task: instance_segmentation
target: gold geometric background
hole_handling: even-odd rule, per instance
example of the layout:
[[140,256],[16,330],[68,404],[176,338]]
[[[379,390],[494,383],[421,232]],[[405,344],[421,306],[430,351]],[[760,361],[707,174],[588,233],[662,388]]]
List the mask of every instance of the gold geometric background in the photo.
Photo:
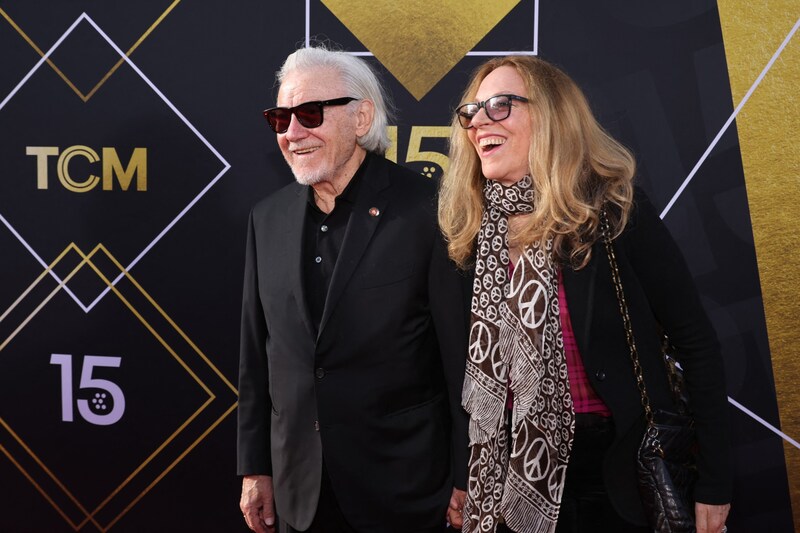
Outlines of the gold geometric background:
[[[177,428],[170,428],[165,435],[159,435],[156,449],[138,449],[136,443],[129,444],[134,453],[143,453],[144,460],[120,482],[99,504],[76,496],[54,472],[51,464],[45,464],[31,446],[0,417],[0,432],[18,447],[13,452],[0,444],[0,453],[11,462],[65,521],[72,530],[81,530],[90,523],[101,532],[108,531],[213,431],[234,412],[238,404],[236,388],[217,367],[167,314],[130,274],[125,266],[111,255],[103,244],[99,244],[87,256],[72,242],[19,298],[11,307],[0,314],[0,321],[13,330],[8,337],[0,336],[0,352],[4,349],[18,332],[56,295],[68,288],[68,281],[80,272],[93,271],[104,286],[121,301],[165,350],[176,361],[207,395],[199,405],[190,405],[190,417],[176,421]],[[54,61],[48,58],[45,62],[84,103],[88,102],[182,0],[169,0],[169,4],[124,53],[120,52],[120,59],[103,74],[89,91],[82,91]],[[17,305],[30,298],[33,288],[53,283],[49,275],[64,256],[77,254],[84,259],[48,295],[19,326],[9,318]],[[7,23],[43,58],[47,48],[37,43],[0,6],[0,23]],[[111,272],[100,270],[94,262],[99,256],[112,266]],[[86,24],[87,17],[85,13],[75,21]],[[184,119],[185,124],[203,140],[195,128]],[[218,178],[231,166],[223,160],[224,169]],[[172,103],[163,100],[174,110]],[[205,143],[215,153],[216,149]]]
[[[105,74],[96,84],[93,88],[84,94],[52,60],[48,58],[47,63],[64,81],[82,101],[87,102],[120,67],[124,62],[125,58],[120,58]],[[170,13],[181,0],[174,0],[130,47],[124,54],[129,58],[133,53],[155,29]],[[45,57],[45,51],[26,34],[25,30],[20,27],[0,6],[0,14],[40,56]]]
[[322,0],[323,4],[353,33],[417,100],[421,100],[464,56],[518,4],[520,0],[494,0],[490,3],[479,0],[440,0],[433,2],[422,0],[399,2],[392,0]]
[[[780,412],[782,431],[800,441],[800,390],[794,377],[800,375],[800,332],[797,327],[800,262],[800,238],[797,233],[800,211],[800,111],[797,96],[800,79],[800,46],[794,37],[736,119],[745,174]],[[447,24],[421,24],[413,18],[395,26],[407,42],[409,29],[428,45],[424,50],[410,46],[399,48],[391,45],[404,39],[391,39],[363,14],[389,18],[378,9],[354,9],[358,3],[351,0],[320,0],[354,33],[419,101],[462,56],[520,1],[516,0],[489,2],[446,0],[439,2],[420,0],[398,3],[381,0],[382,9],[395,14],[391,6],[402,6],[399,10],[408,13],[411,4],[418,5],[422,14],[430,19],[431,11],[444,12],[455,10],[476,25],[466,28],[447,20]],[[734,105],[739,103],[800,16],[800,0],[770,0],[762,2],[746,2],[742,0],[718,0]],[[796,524],[800,525],[800,449],[786,443],[785,451]],[[181,0],[165,0],[165,9],[135,42],[122,44],[124,52],[128,57],[178,5]],[[84,102],[88,101],[123,62],[122,57],[89,92],[82,93],[54,65],[50,65]],[[8,22],[42,56],[42,51],[0,7],[0,23]],[[344,16],[343,8],[361,14],[365,19],[352,20]],[[235,408],[235,397],[230,402],[217,424]],[[237,392],[226,379],[228,397]],[[440,39],[430,38],[434,29]],[[415,61],[409,60],[407,55],[418,56]],[[364,36],[376,38],[368,43]],[[455,6],[444,10],[445,3]]]
[[[796,441],[800,440],[800,390],[797,379],[800,374],[800,331],[797,318],[800,313],[800,280],[800,154],[800,104],[798,100],[800,81],[800,46],[797,27],[800,22],[800,0],[774,0],[763,2],[722,0],[718,3],[734,104],[738,105],[791,31],[795,33],[736,118],[747,189],[779,408],[782,431]],[[784,445],[795,524],[800,525],[800,450],[785,440]]]

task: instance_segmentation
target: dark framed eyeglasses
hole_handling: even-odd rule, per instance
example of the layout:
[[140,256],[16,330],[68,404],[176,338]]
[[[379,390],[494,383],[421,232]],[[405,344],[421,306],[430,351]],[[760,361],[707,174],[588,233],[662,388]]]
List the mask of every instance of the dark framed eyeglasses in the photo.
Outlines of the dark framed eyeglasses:
[[513,101],[528,102],[527,98],[511,94],[501,94],[489,98],[484,101],[464,104],[458,107],[455,112],[458,117],[460,124],[464,129],[468,129],[472,127],[472,120],[481,108],[483,108],[488,118],[496,122],[504,120],[510,116]]
[[306,102],[290,108],[284,107],[276,107],[265,110],[263,113],[273,131],[279,134],[285,133],[288,129],[291,119],[293,113],[300,124],[306,128],[315,128],[321,126],[324,119],[323,112],[323,108],[327,106],[342,106],[359,99],[352,97],[343,97],[334,99],[322,101],[314,101]]

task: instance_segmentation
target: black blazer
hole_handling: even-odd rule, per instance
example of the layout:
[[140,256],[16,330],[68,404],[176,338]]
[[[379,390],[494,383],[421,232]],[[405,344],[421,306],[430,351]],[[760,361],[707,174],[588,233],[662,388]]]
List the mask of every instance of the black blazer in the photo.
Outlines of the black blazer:
[[[711,504],[730,503],[732,489],[728,413],[723,364],[716,335],[704,311],[692,278],[680,251],[646,196],[637,189],[630,221],[625,230],[614,244],[637,347],[650,402],[654,408],[670,408],[672,404],[665,367],[662,361],[657,326],[661,324],[675,346],[684,371],[696,423],[699,446],[699,479],[695,491],[696,501]],[[631,521],[644,524],[644,516],[637,491],[634,458],[644,428],[643,413],[610,270],[607,254],[602,241],[593,245],[591,262],[581,270],[564,269],[564,282],[570,316],[578,346],[590,381],[613,415],[617,436],[604,461],[604,479],[612,501],[619,513]]]
[[462,277],[448,258],[436,221],[435,182],[374,155],[369,155],[330,286],[318,334],[313,329],[303,289],[302,243],[308,188],[292,182],[255,206],[250,215],[244,285],[239,383],[238,474],[272,474],[277,513],[296,529],[307,529],[316,511],[323,458],[342,512],[357,531],[412,531],[442,524],[453,487],[465,488],[467,469],[467,416],[460,405],[466,353],[468,300]]

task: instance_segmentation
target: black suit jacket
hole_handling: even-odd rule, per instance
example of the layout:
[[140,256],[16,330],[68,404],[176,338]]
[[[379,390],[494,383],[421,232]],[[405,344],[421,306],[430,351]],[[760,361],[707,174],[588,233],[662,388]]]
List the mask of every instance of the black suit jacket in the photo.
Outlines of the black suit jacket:
[[449,260],[436,223],[435,183],[373,154],[368,159],[331,282],[318,334],[312,326],[303,286],[302,239],[308,188],[294,182],[257,204],[250,214],[244,286],[239,383],[238,474],[272,474],[277,513],[295,528],[305,529],[315,516],[323,458],[343,514],[358,531],[410,531],[442,524],[454,484],[463,488],[467,482],[467,417],[460,404],[466,353],[467,328],[464,280]]
[[[663,327],[674,345],[683,368],[696,422],[699,451],[699,480],[695,490],[695,500],[710,504],[730,503],[732,488],[728,415],[723,364],[716,335],[702,305],[691,275],[677,246],[646,196],[637,188],[631,218],[625,230],[614,244],[637,347],[650,402],[654,408],[672,408],[672,399],[661,354],[658,324]],[[644,516],[637,491],[634,458],[644,427],[640,395],[635,381],[623,324],[614,289],[607,254],[602,241],[593,245],[591,262],[581,270],[564,269],[564,282],[570,316],[578,346],[590,381],[612,413],[617,433],[616,439],[604,461],[604,478],[612,501],[620,514],[631,521],[644,524]]]

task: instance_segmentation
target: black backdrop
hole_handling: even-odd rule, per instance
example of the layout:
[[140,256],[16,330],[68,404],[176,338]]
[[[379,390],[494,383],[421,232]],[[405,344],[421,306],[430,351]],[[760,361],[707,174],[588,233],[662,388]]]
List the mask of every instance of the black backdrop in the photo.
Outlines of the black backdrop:
[[[235,475],[235,420],[238,330],[245,223],[251,204],[292,179],[260,111],[274,104],[273,74],[285,56],[305,41],[307,15],[310,34],[333,40],[352,52],[367,48],[321,1],[272,2],[195,0],[124,2],[0,0],[0,7],[0,372],[0,532],[117,531],[245,531],[238,505],[240,482]],[[666,207],[733,109],[716,3],[696,0],[652,4],[632,1],[577,2],[521,0],[472,50],[533,52],[560,65],[583,86],[604,126],[635,151],[640,164],[639,180],[658,207]],[[729,129],[664,217],[687,257],[723,344],[729,395],[778,427],[778,414],[736,126]],[[793,531],[781,440],[738,409],[731,407],[737,476],[730,531]],[[442,134],[470,71],[486,58],[470,54],[418,99],[374,57],[397,102],[398,161],[435,178],[441,174],[442,157],[424,152],[447,152]],[[409,34],[424,23],[424,12],[409,22]]]

